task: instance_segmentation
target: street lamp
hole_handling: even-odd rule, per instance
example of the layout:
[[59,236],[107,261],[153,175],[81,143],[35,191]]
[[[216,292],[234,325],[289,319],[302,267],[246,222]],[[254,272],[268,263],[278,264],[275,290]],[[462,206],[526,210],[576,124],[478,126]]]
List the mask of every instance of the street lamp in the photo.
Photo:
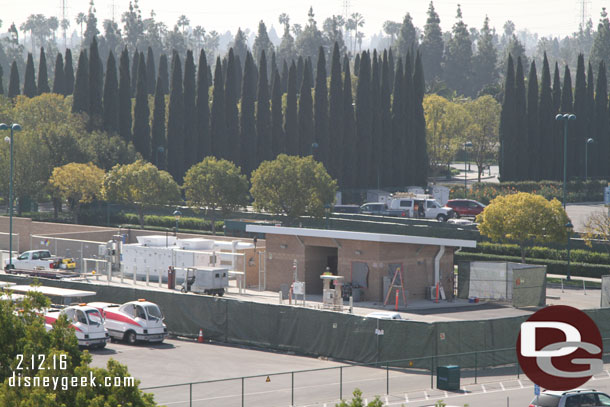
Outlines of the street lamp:
[[585,147],[585,181],[589,180],[588,179],[588,145],[593,143],[595,139],[589,138],[586,140]]
[[159,154],[163,154],[164,152],[164,148],[163,146],[159,146],[156,150],[156,161],[157,167],[158,169],[162,169],[161,163],[159,160]]
[[563,186],[563,206],[565,211],[567,197],[566,193],[567,175],[567,144],[568,126],[568,122],[576,120],[576,116],[573,114],[559,114],[554,118],[558,121],[564,121],[564,164],[563,179],[564,177]]
[[175,232],[176,237],[177,237],[178,229],[178,223],[180,218],[182,214],[177,208],[173,213],[173,217],[174,216],[176,221]]
[[467,168],[468,156],[468,152],[467,148],[471,148],[473,146],[472,142],[468,141],[463,144],[463,148],[465,152],[466,155],[464,163],[465,168],[464,173],[465,196],[465,199],[467,196]]
[[316,142],[313,142],[310,147],[310,155],[314,156],[314,150],[318,148],[319,146],[320,145]]
[[568,234],[567,247],[567,276],[566,281],[570,281],[571,277],[570,276],[570,244],[571,236],[573,229],[573,225],[569,220],[568,222],[565,226]]
[[18,123],[13,123],[10,127],[4,123],[0,123],[0,130],[6,130],[10,129],[10,137],[5,137],[5,141],[10,142],[10,164],[9,187],[9,253],[9,263],[8,268],[13,270],[12,255],[12,227],[13,205],[13,139],[14,131],[21,131],[21,127]]

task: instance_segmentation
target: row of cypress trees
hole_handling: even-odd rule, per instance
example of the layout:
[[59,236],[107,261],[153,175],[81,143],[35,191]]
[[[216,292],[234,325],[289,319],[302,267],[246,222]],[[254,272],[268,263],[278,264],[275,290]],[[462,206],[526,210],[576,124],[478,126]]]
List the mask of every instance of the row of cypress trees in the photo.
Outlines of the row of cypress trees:
[[[126,48],[121,54],[118,69],[113,53],[109,54],[104,69],[95,38],[88,49],[80,52],[74,83],[72,112],[87,114],[89,130],[116,133],[133,144],[143,158],[170,172],[179,183],[190,167],[209,155],[227,159],[239,165],[244,173],[249,174],[262,162],[283,153],[303,156],[313,154],[345,188],[364,188],[382,186],[426,185],[428,164],[423,107],[424,80],[421,56],[414,51],[394,64],[392,53],[362,52],[356,60],[357,79],[352,75],[348,57],[341,58],[338,45],[334,46],[331,58],[329,80],[324,50],[320,47],[315,74],[310,58],[283,62],[281,75],[272,54],[270,70],[263,50],[257,67],[252,54],[248,52],[243,65],[231,48],[224,59],[217,57],[213,77],[204,50],[200,53],[197,68],[192,50],[187,51],[183,65],[179,53],[173,52],[170,70],[165,54],[159,58],[157,75],[151,48],[146,56],[136,50],[131,59]],[[70,82],[68,69],[56,69],[55,83]],[[65,63],[71,67],[71,55],[67,50]],[[70,93],[54,86],[58,93]],[[43,92],[26,93],[31,97]],[[149,106],[149,94],[152,101],[152,113]],[[39,81],[44,76],[39,68]],[[352,89],[353,78],[356,88]]]
[[[500,125],[500,173],[502,181],[539,180],[562,180],[564,165],[564,123],[555,119],[557,114],[576,114],[576,121],[568,121],[567,160],[567,178],[585,177],[585,163],[588,169],[586,175],[601,178],[610,176],[610,115],[608,100],[606,66],[603,60],[599,63],[596,82],[591,63],[585,68],[584,56],[579,54],[574,87],[569,67],[565,65],[562,84],[559,65],[555,64],[552,81],[548,60],[545,52],[539,85],[535,62],[531,63],[526,85],[521,59],[517,58],[516,65],[510,54],[508,60]],[[589,138],[594,142],[587,145]]]

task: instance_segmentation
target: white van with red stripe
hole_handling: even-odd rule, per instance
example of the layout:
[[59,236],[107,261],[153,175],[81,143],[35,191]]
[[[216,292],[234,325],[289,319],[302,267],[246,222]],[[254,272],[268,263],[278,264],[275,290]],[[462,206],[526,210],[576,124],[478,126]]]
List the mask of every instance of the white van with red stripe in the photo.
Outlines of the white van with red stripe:
[[102,312],[105,320],[105,326],[108,330],[110,336],[114,339],[124,340],[130,344],[134,344],[137,341],[162,342],[167,335],[167,328],[163,321],[164,318],[159,308],[156,304],[142,299],[125,303],[123,305],[101,302],[94,302],[88,304]]
[[83,304],[61,308],[51,308],[44,314],[46,331],[50,331],[61,314],[65,314],[74,329],[80,347],[103,348],[110,339],[108,331],[105,327],[102,315],[97,308]]

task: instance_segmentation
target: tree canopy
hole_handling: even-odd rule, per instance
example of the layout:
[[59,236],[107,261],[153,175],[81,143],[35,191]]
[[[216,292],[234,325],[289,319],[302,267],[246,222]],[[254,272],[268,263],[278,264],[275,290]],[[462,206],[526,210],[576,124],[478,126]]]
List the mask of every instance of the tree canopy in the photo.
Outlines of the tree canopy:
[[78,223],[78,217],[81,204],[91,202],[95,198],[101,196],[102,184],[105,174],[103,170],[91,163],[86,164],[74,163],[70,163],[63,166],[54,168],[48,183],[56,190],[59,196],[65,200],[67,200],[75,215],[75,222]]

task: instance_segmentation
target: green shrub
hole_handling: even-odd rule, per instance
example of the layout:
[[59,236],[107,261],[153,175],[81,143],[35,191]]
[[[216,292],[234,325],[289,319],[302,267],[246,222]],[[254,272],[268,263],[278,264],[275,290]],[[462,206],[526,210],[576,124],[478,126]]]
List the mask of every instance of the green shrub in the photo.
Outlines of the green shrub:
[[[493,255],[518,257],[520,254],[519,246],[515,244],[504,244],[485,242],[479,242],[476,249],[462,249],[471,253],[481,253]],[[571,250],[570,257],[572,262],[577,262],[595,264],[610,264],[610,254],[606,253],[579,249]],[[555,260],[562,261],[567,261],[567,250],[536,246],[527,249],[526,254],[528,258]]]

